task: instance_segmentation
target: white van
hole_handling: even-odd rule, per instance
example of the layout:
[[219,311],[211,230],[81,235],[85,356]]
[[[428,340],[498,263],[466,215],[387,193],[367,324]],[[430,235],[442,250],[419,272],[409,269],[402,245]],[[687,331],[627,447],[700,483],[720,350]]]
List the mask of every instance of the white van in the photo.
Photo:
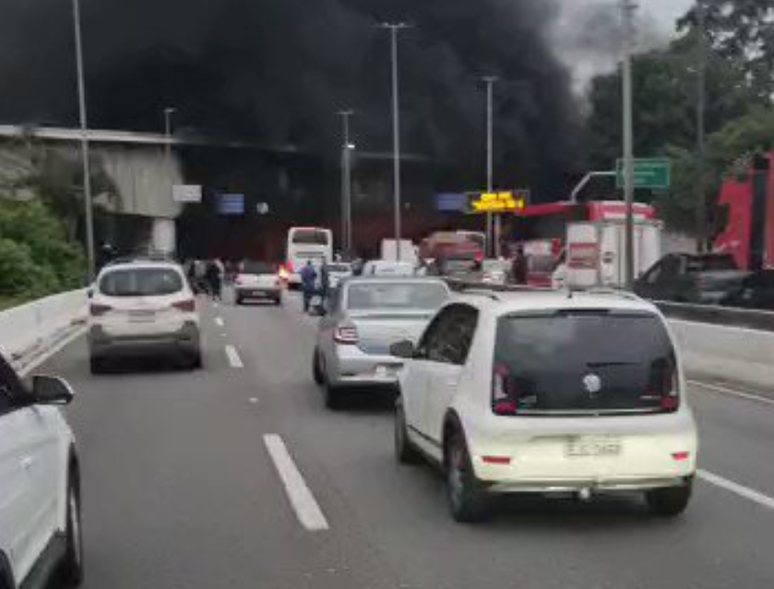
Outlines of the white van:
[[310,227],[291,227],[288,232],[286,247],[286,264],[287,278],[290,286],[300,285],[300,272],[303,267],[310,260],[318,267],[324,263],[331,263],[333,259],[333,238],[332,231],[324,228]]

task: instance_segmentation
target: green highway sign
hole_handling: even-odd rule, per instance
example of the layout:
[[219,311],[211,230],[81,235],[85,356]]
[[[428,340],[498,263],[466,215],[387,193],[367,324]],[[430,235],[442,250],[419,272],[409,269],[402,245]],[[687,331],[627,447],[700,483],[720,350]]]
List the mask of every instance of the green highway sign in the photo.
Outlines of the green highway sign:
[[[666,158],[649,158],[647,159],[636,159],[634,167],[634,187],[637,188],[659,190],[666,190],[670,188],[671,184],[671,161]],[[624,188],[624,159],[618,159],[616,165],[617,187],[620,189]]]

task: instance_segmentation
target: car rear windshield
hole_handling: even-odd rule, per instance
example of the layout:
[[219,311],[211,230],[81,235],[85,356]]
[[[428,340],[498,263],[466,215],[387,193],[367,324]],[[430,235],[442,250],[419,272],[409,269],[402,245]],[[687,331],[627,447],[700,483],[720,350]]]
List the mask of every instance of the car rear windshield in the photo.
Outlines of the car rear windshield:
[[330,272],[343,273],[351,272],[351,266],[344,264],[329,264],[328,269]]
[[244,263],[241,272],[245,274],[261,275],[270,274],[275,274],[278,268],[277,264],[275,264],[264,262],[254,262],[250,261]]
[[716,256],[707,256],[703,257],[689,258],[688,263],[688,272],[694,272],[730,271],[739,270],[733,256],[728,255],[718,255]]
[[363,283],[350,285],[347,295],[347,308],[354,311],[373,310],[436,310],[448,299],[448,290],[441,284],[414,282],[405,283]]
[[509,390],[517,405],[516,413],[544,413],[657,411],[666,396],[673,392],[676,380],[676,360],[674,348],[662,322],[657,316],[647,313],[602,312],[594,310],[586,312],[574,311],[538,316],[507,316],[498,321],[494,372],[507,378]]
[[145,296],[159,296],[175,294],[183,290],[183,280],[181,274],[174,270],[162,268],[139,268],[137,269],[115,270],[104,275],[100,281],[99,290],[104,295],[116,297]]
[[328,245],[328,234],[326,231],[313,229],[306,229],[302,230],[297,230],[293,233],[292,242],[295,244]]

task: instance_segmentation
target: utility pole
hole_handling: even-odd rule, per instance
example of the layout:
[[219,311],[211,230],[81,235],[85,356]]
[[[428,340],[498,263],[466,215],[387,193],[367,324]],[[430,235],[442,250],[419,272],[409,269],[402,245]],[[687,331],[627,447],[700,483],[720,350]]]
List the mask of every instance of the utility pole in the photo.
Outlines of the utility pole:
[[173,165],[172,160],[172,115],[176,113],[176,108],[169,107],[164,109],[165,135],[166,140],[165,153],[166,165],[170,180],[170,198],[172,197],[174,189],[174,177],[172,169]]
[[351,152],[354,147],[350,141],[350,117],[355,114],[353,110],[343,110],[336,113],[342,117],[343,129],[341,185],[341,237],[342,251],[347,254],[351,252],[352,244],[351,194]]
[[623,20],[624,45],[623,68],[623,145],[625,198],[626,208],[625,231],[625,283],[627,289],[633,289],[635,277],[634,272],[635,263],[634,220],[633,208],[634,200],[634,145],[633,108],[632,65],[636,32],[634,18],[637,7],[636,0],[621,0],[621,5]]
[[697,252],[704,253],[706,246],[706,210],[707,206],[706,183],[706,160],[705,137],[706,109],[706,81],[707,59],[706,26],[706,11],[703,0],[697,0],[696,4],[697,26],[698,31],[697,40],[697,106],[696,110],[697,120],[697,150],[698,172],[698,194],[696,214],[696,230]]
[[89,138],[88,133],[88,119],[83,50],[80,5],[79,0],[73,0],[72,4],[76,57],[77,79],[79,106],[79,116],[81,136],[81,150],[83,181],[84,212],[88,273],[89,283],[95,278],[96,264],[91,175]]
[[392,95],[393,140],[394,196],[394,237],[396,244],[396,252],[397,260],[401,261],[402,254],[401,249],[402,230],[401,223],[402,219],[400,145],[399,85],[398,64],[398,33],[403,29],[409,28],[410,24],[402,23],[381,23],[381,28],[390,30],[391,42]]
[[[493,87],[498,78],[494,76],[485,76],[481,78],[486,83],[487,101],[487,151],[486,162],[487,192],[491,193],[494,189],[493,174]],[[500,225],[501,219],[499,214],[495,215],[489,211],[486,216],[486,227],[487,239],[489,243],[489,253],[495,257],[499,257],[500,253]]]

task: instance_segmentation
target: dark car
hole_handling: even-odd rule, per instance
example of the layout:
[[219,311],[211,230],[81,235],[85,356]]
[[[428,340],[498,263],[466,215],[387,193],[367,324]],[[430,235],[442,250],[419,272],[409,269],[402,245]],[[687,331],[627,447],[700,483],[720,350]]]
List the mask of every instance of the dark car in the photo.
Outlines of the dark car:
[[725,297],[722,301],[723,305],[732,307],[763,310],[774,311],[774,270],[764,270],[759,272],[752,274],[745,278],[740,286]]
[[730,293],[738,289],[748,274],[738,268],[734,259],[730,254],[710,254],[696,255],[679,253],[666,255],[641,276],[635,283],[635,292],[642,297],[655,300],[702,304],[718,304]]

